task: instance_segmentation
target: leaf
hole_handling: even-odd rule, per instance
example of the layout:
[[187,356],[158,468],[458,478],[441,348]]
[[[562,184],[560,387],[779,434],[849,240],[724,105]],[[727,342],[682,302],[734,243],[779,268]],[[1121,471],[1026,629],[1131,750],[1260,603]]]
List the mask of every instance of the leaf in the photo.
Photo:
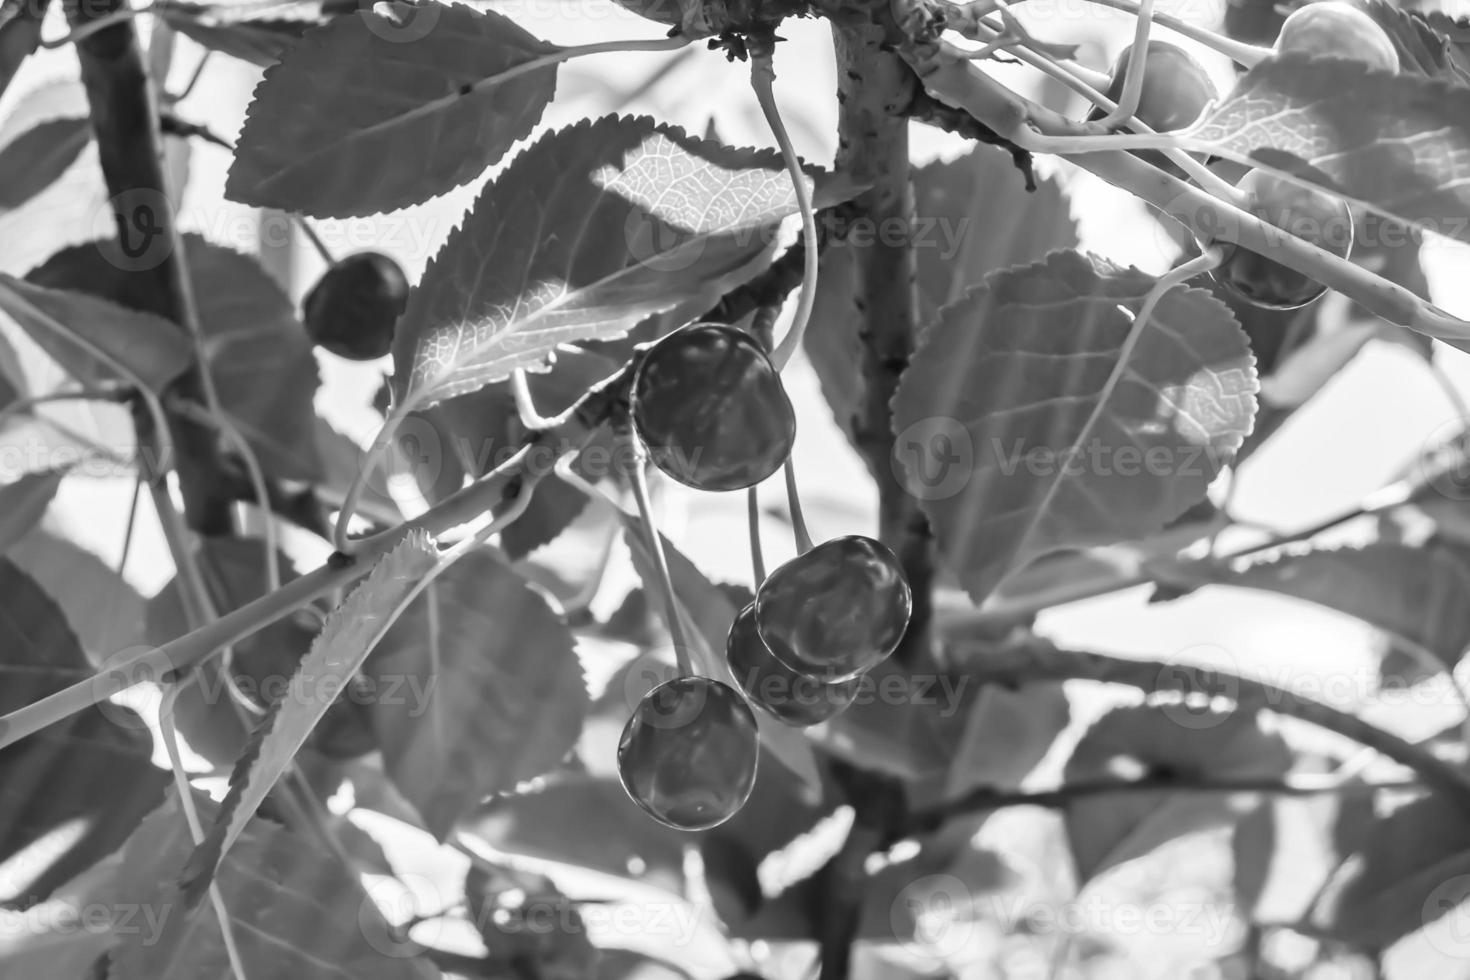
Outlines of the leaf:
[[445,839],[458,819],[489,795],[506,792],[556,766],[574,746],[589,702],[572,635],[546,601],[515,572],[486,551],[471,552],[438,578],[393,626],[365,672],[379,693],[369,708],[390,777],[439,839]]
[[[220,867],[217,880],[246,977],[289,977],[293,980],[429,980],[438,974],[415,955],[418,945],[396,937],[356,875],[315,842],[265,820],[251,820]],[[137,911],[129,922],[113,924],[119,943],[112,954],[111,980],[191,980],[232,975],[219,924],[212,906],[191,914],[181,903],[171,875],[193,848],[176,794],[170,794],[169,802],[149,817],[127,843],[116,883],[116,900],[107,907]],[[207,822],[220,808],[203,796],[196,797],[201,819]]]
[[[1279,776],[1290,768],[1292,755],[1281,736],[1263,731],[1255,714],[1170,705],[1115,708],[1088,728],[1064,768],[1063,785],[1112,778],[1174,777],[1185,786],[1207,781]],[[1229,823],[1255,807],[1258,801],[1248,794],[1127,792],[1091,795],[1071,801],[1065,809],[1065,822],[1081,883],[1112,867],[1142,856],[1165,842],[1202,828]]]
[[1470,243],[1470,110],[1470,88],[1411,74],[1372,73],[1364,64],[1340,59],[1316,59],[1294,52],[1263,60],[1238,81],[1233,91],[1189,132],[1180,136],[1187,148],[1219,154],[1242,163],[1272,168],[1321,186],[1388,217]]
[[10,210],[20,207],[56,181],[77,159],[92,137],[91,122],[86,118],[66,117],[47,120],[23,132],[0,147],[0,210]]
[[[223,408],[259,457],[264,470],[279,478],[313,481],[321,477],[322,465],[314,432],[301,421],[311,417],[319,376],[310,343],[289,299],[253,258],[190,233],[184,236],[183,243],[204,338],[205,356]],[[41,286],[77,290],[139,311],[153,305],[150,280],[127,273],[129,265],[116,255],[117,243],[108,240],[85,243],[59,252],[27,275],[27,280]],[[174,339],[189,345],[180,327],[173,326]]]
[[1470,644],[1470,607],[1463,599],[1470,591],[1470,559],[1462,549],[1446,545],[1412,547],[1397,543],[1377,542],[1358,547],[1318,549],[1254,563],[1240,572],[1210,578],[1215,583],[1268,591],[1308,601],[1355,617],[1390,634],[1425,649],[1451,668]]
[[[665,537],[660,534],[677,600],[695,627],[690,654],[700,673],[735,687],[724,654],[727,635],[738,611],[728,595],[712,582]],[[806,785],[808,799],[820,791],[821,778],[812,746],[802,732],[784,725],[760,711],[755,711],[762,747]],[[660,595],[662,589],[653,556],[646,543],[641,519],[623,513],[624,535],[635,567],[647,590]]]
[[[47,897],[50,891],[120,845],[144,814],[158,804],[167,776],[151,764],[153,742],[144,721],[132,709],[103,701],[0,751],[0,860],[8,870],[0,900],[24,908]],[[94,674],[58,605],[27,575],[7,558],[0,561],[0,714],[10,713]]]
[[65,538],[38,527],[8,548],[6,557],[28,574],[57,601],[92,664],[101,665],[114,655],[143,641],[145,600],[117,571],[103,563],[96,555]]
[[1354,5],[1368,13],[1390,38],[1399,56],[1401,70],[1462,83],[1470,80],[1458,67],[1451,53],[1452,47],[1449,41],[1436,32],[1422,14],[1399,8],[1381,0],[1354,0]]
[[249,108],[225,189],[230,200],[324,217],[354,217],[415,205],[473,180],[534,127],[555,91],[556,65],[525,70],[524,66],[562,49],[536,38],[500,13],[426,0],[416,5],[397,4],[385,7],[393,16],[374,10],[337,18],[313,30],[266,71]]
[[1045,756],[1070,721],[1070,707],[1061,684],[1030,684],[1014,691],[990,684],[983,689],[968,710],[963,734],[953,753],[945,783],[946,796],[957,797],[978,787],[1017,788],[1023,779]]
[[28,0],[3,0],[0,4],[0,96],[4,93],[20,66],[39,46],[42,34],[41,26],[46,4]]
[[[697,139],[650,119],[609,116],[547,134],[513,160],[481,194],[461,226],[453,231],[413,292],[394,339],[396,409],[400,414],[479,389],[522,368],[538,372],[558,345],[621,336],[647,316],[685,304],[707,309],[728,289],[755,274],[759,260],[769,252],[778,223],[797,209],[794,189],[777,153],[735,149]],[[845,181],[828,179],[815,182],[818,207],[843,199],[854,191]]]
[[[1020,181],[1008,151],[981,146],[949,163],[936,162],[917,169],[913,175],[914,206],[911,237],[917,276],[920,323],[927,327],[941,309],[993,271],[1041,258],[1050,251],[1077,246],[1077,233],[1058,183],[1049,178],[1041,180],[1035,193],[993,193],[993,189]],[[863,348],[856,334],[859,250],[874,239],[877,230],[857,223],[841,241],[831,243],[823,254],[816,299],[803,344],[837,422],[851,438],[863,410],[864,388]]]
[[0,552],[7,552],[13,544],[39,523],[66,474],[66,469],[30,472],[11,483],[0,486]]
[[923,337],[894,398],[895,447],[909,488],[932,523],[943,556],[975,602],[982,602],[1006,574],[1049,552],[1115,543],[1155,532],[1197,502],[1251,427],[1257,385],[1247,342],[1224,306],[1200,289],[1175,288],[1160,301],[1125,366],[1118,359],[1133,322],[1118,306],[1135,311],[1155,280],[1073,252],[1061,252],[1033,265],[997,273],[945,310]]
[[189,904],[198,903],[222,860],[333,701],[358,670],[370,651],[370,644],[416,584],[433,566],[439,555],[432,542],[421,532],[413,532],[379,560],[367,578],[330,614],[286,692],[258,726],[246,750],[237,761],[220,814],[202,843],[193,852],[178,881]]
[[117,374],[92,352],[97,349],[132,372],[148,389],[158,392],[187,367],[191,354],[187,340],[173,324],[152,314],[132,311],[114,303],[77,292],[42,288],[0,272],[0,310],[77,379],[89,384],[120,379]]
[[[1466,898],[1470,871],[1470,829],[1461,810],[1452,803],[1431,795],[1411,801],[1369,826],[1360,848],[1346,858],[1333,874],[1313,908],[1310,921],[1331,935],[1362,949],[1381,950],[1447,914],[1464,915],[1455,907]],[[1462,951],[1464,937],[1455,936]]]
[[[175,724],[190,748],[218,766],[228,766],[240,756],[250,740],[250,727],[231,704],[223,660],[215,659],[197,669],[198,682],[180,693],[175,701]],[[300,619],[290,615],[264,627],[233,646],[229,677],[238,691],[259,705],[269,705],[284,693],[314,637]],[[195,557],[216,612],[223,616],[265,595],[267,551],[261,539],[202,537]],[[170,580],[147,604],[147,640],[158,647],[189,632],[189,624],[177,577]],[[277,553],[283,585],[297,577],[288,558]]]
[[201,4],[177,0],[165,0],[151,8],[172,28],[208,50],[217,51],[261,67],[266,67],[278,61],[299,42],[306,30],[321,23],[318,18],[304,13],[295,17],[286,16],[290,11],[277,3],[270,4],[267,16],[252,12],[250,4]]

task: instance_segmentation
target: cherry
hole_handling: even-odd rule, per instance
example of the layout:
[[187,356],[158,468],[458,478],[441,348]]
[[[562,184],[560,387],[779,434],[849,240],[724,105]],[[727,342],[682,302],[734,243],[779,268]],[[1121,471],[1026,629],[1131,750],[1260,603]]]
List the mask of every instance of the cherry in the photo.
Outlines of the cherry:
[[362,252],[343,258],[327,270],[307,294],[303,303],[304,324],[313,343],[342,358],[359,361],[373,360],[387,355],[391,347],[396,321],[406,307],[409,291],[408,280],[399,264],[388,256],[375,252]]
[[[1187,128],[1197,120],[1207,105],[1219,96],[1215,85],[1202,65],[1184,49],[1163,41],[1149,41],[1143,86],[1136,117],[1157,132],[1169,132]],[[1111,82],[1106,93],[1115,103],[1121,99],[1132,49],[1131,45],[1122,52],[1111,72]],[[1154,165],[1178,174],[1178,169],[1160,151],[1141,151],[1137,155]],[[1107,113],[1096,107],[1088,117],[1093,121],[1103,118]]]
[[753,789],[758,759],[758,738],[755,717],[739,693],[724,683],[700,676],[687,676],[663,683],[645,695],[625,725],[617,750],[618,768],[623,786],[633,801],[658,821],[675,829],[694,831],[712,828],[726,821],[741,809]]
[[793,670],[773,654],[762,639],[756,625],[754,602],[746,605],[737,616],[727,637],[726,656],[731,673],[751,702],[786,724],[796,727],[806,727],[817,724],[837,715],[850,706],[856,696],[861,679],[857,678],[830,684],[820,679]]
[[[1245,208],[1275,226],[1344,258],[1350,254],[1353,241],[1353,223],[1347,203],[1323,191],[1298,185],[1259,170],[1251,170],[1236,185],[1248,195]],[[1251,250],[1236,246],[1214,274],[1217,280],[1246,300],[1260,307],[1279,309],[1297,308],[1314,301],[1326,291],[1325,286],[1300,273]]]
[[830,684],[853,677],[877,665],[893,653],[906,630],[913,605],[910,587],[894,554],[880,542],[864,536],[846,536],[826,541],[780,566],[765,579],[756,595],[755,616],[759,634],[772,654],[798,672],[811,675]]
[[650,347],[637,368],[632,387],[632,416],[635,427],[656,466],[678,481],[701,490],[724,491],[746,488],[764,480],[783,466],[795,442],[795,414],[774,365],[757,341],[742,329],[722,324],[696,323],[670,333]]
[[1293,12],[1284,22],[1275,45],[1277,52],[1299,52],[1319,57],[1346,59],[1362,62],[1375,70],[1397,73],[1400,67],[1399,56],[1392,40],[1371,16],[1349,3],[1338,0],[1325,0],[1309,4]]

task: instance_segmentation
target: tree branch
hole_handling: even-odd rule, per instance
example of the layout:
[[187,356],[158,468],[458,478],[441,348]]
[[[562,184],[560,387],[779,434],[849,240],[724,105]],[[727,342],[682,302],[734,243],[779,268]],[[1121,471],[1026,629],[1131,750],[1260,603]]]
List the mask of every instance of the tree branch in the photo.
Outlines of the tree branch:
[[[126,273],[141,280],[136,295],[148,302],[147,311],[163,316],[197,337],[198,325],[178,233],[174,223],[163,166],[164,151],[155,92],[146,72],[133,20],[125,18],[76,42],[83,83],[88,95],[102,170],[112,203],[123,254],[138,259]],[[231,496],[220,475],[220,445],[212,430],[199,422],[175,416],[170,420],[180,484],[190,528],[206,535],[224,535],[231,531]],[[123,0],[65,0],[68,23],[76,29],[126,9]],[[205,367],[198,361],[174,382],[167,394],[208,405]],[[143,412],[134,412],[143,465],[151,469],[152,425]],[[150,483],[156,484],[164,474],[144,472]]]
[[1094,653],[1057,649],[1044,641],[986,653],[965,666],[964,672],[979,682],[1013,686],[1044,681],[1085,680],[1126,685],[1148,693],[1183,694],[1234,701],[1240,711],[1268,710],[1304,721],[1354,740],[1415,771],[1426,785],[1449,796],[1470,812],[1470,774],[1432,754],[1429,750],[1383,730],[1354,715],[1265,682],[1211,668],[1149,660],[1130,660]]

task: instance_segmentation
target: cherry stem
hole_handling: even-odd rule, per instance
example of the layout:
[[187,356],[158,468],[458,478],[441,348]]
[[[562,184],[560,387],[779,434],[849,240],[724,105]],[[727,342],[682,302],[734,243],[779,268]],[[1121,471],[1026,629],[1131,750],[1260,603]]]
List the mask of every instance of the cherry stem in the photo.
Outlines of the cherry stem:
[[136,474],[120,556],[116,568],[117,576],[122,577],[126,568],[131,552],[136,525],[136,518],[141,498],[143,479],[141,471]]
[[632,487],[641,520],[644,537],[654,559],[659,580],[658,584],[666,620],[673,644],[678,670],[682,676],[693,676],[695,673],[660,533],[653,514],[645,472],[646,455],[634,436],[630,438],[633,450]]
[[788,456],[784,469],[785,482],[795,542],[798,552],[803,554],[812,549],[813,545],[804,517],[792,459]]
[[516,369],[511,376],[511,385],[518,413],[523,426],[530,431],[536,431],[548,428],[555,423],[541,415],[536,408],[533,394],[530,389],[527,372],[523,369]]
[[772,361],[778,370],[782,370],[800,347],[814,304],[820,257],[816,225],[810,188],[781,116],[773,91],[774,71],[770,47],[763,42],[762,50],[751,54],[751,84],[766,120],[779,145],[786,168],[792,181],[801,217],[804,252],[803,278],[796,311],[790,326],[772,355]]
[[1101,130],[1110,130],[1127,122],[1135,116],[1139,108],[1148,60],[1147,54],[1149,37],[1153,14],[1153,0],[1141,0],[1137,13],[1133,43],[1125,71],[1123,88],[1119,102],[1097,125]]
[[292,212],[288,215],[315,250],[328,266],[336,266],[337,259],[319,235],[310,220],[299,214]]
[[747,511],[750,547],[755,587],[759,587],[766,577],[766,573],[759,527],[760,516],[757,486],[752,485],[747,492]]

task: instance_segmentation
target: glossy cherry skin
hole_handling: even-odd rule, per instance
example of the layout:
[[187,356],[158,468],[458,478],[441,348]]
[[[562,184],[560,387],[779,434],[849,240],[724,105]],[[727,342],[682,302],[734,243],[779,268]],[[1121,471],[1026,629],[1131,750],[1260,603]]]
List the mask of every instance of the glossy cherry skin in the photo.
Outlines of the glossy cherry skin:
[[[1245,209],[1283,230],[1345,258],[1351,253],[1353,238],[1353,221],[1347,204],[1325,192],[1300,186],[1258,170],[1251,170],[1236,186],[1248,193]],[[1244,299],[1260,307],[1279,309],[1297,308],[1312,302],[1325,293],[1326,287],[1311,278],[1248,249],[1236,246],[1215,273],[1216,279]]]
[[751,487],[773,474],[784,464],[794,444],[797,419],[778,372],[760,345],[747,332],[728,325],[703,323],[686,326],[659,340],[640,361],[632,386],[632,421],[656,466],[679,482],[706,491],[727,491]]
[[759,753],[756,720],[741,695],[728,685],[708,678],[691,675],[658,685],[643,698],[627,722],[618,744],[617,757],[621,782],[633,801],[659,822],[678,830],[696,831],[712,828],[726,821],[741,809],[753,789]]
[[1298,52],[1318,57],[1346,59],[1361,62],[1376,70],[1396,73],[1400,67],[1399,55],[1391,39],[1369,14],[1342,0],[1327,0],[1310,4],[1295,11],[1285,20],[1275,45],[1277,52]]
[[912,592],[895,555],[879,541],[863,536],[847,536],[826,541],[780,566],[765,579],[756,593],[755,612],[758,633],[772,654],[793,669],[829,683],[850,679],[875,666],[891,655],[905,633],[912,609]]
[[344,258],[328,269],[307,294],[303,303],[303,319],[307,332],[314,344],[340,357],[358,361],[373,360],[387,355],[391,348],[396,322],[406,306],[409,293],[409,283],[401,267],[392,258],[377,252],[362,252]]
[[[1139,105],[1136,114],[1138,119],[1157,132],[1169,132],[1187,128],[1197,120],[1208,103],[1218,98],[1217,88],[1201,64],[1184,49],[1163,41],[1150,41]],[[1122,96],[1126,73],[1132,50],[1131,46],[1123,51],[1112,69],[1111,82],[1106,94],[1116,103]],[[1178,172],[1174,165],[1159,151],[1142,151],[1137,154],[1154,165]],[[1104,118],[1105,112],[1097,107],[1089,116],[1090,121]]]
[[856,678],[830,684],[792,669],[772,654],[762,639],[756,626],[754,603],[749,603],[738,614],[727,637],[726,658],[733,677],[751,702],[785,724],[795,727],[809,727],[838,715],[853,703],[861,680]]

